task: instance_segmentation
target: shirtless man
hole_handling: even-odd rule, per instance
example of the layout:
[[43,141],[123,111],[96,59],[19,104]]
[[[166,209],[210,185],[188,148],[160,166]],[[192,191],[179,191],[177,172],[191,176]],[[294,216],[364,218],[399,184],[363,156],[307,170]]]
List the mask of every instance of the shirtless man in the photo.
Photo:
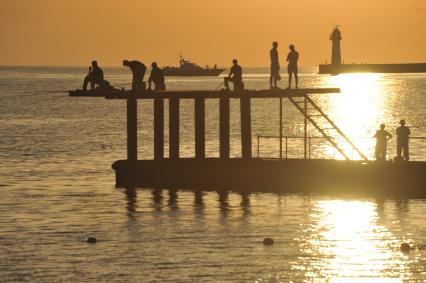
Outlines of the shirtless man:
[[279,73],[280,67],[279,62],[278,49],[277,51],[278,46],[278,42],[274,41],[273,43],[273,47],[270,51],[271,68],[270,73],[270,89],[277,88],[277,80],[278,82],[280,76]]
[[288,65],[289,83],[288,88],[291,88],[292,75],[294,74],[295,80],[295,84],[296,90],[298,87],[298,69],[297,62],[299,57],[299,53],[295,50],[295,48],[293,44],[292,43],[289,47],[290,51],[287,57]]

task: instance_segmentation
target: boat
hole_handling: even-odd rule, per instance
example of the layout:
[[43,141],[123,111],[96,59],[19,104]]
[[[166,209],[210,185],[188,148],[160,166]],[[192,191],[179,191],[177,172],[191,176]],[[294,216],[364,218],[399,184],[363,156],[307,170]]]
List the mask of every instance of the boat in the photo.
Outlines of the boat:
[[181,55],[180,58],[180,62],[179,60],[180,65],[179,67],[167,66],[163,68],[163,74],[166,76],[217,76],[225,70],[226,69],[217,68],[217,65],[214,65],[213,68],[209,68],[208,64],[204,69],[196,64],[184,59]]
[[341,32],[337,26],[336,26],[331,34],[329,39],[332,41],[332,57],[331,64],[319,64],[319,74],[329,74],[336,75],[342,73],[421,73],[426,72],[426,63],[412,63],[390,64],[345,64],[341,62],[341,55],[340,42],[342,39]]

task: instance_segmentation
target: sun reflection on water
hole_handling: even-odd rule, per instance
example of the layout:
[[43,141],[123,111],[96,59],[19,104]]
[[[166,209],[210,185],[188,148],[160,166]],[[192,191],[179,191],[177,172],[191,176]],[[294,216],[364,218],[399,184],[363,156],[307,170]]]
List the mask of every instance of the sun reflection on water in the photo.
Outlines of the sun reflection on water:
[[398,282],[411,276],[404,255],[399,252],[397,239],[386,227],[380,225],[375,203],[366,201],[354,201],[333,200],[329,201],[319,201],[309,216],[313,221],[304,229],[301,244],[302,252],[314,256],[307,261],[308,267],[295,266],[295,269],[304,270],[307,278],[325,279],[329,282]]
[[[330,86],[341,88],[341,94],[334,96],[328,100],[325,106],[326,112],[342,130],[362,152],[370,158],[374,157],[373,150],[375,143],[374,139],[370,137],[377,127],[383,115],[383,111],[385,110],[386,96],[384,95],[387,90],[386,81],[383,74],[376,74],[371,73],[367,74],[343,74],[336,76],[331,76],[326,78],[327,82]],[[351,151],[351,147],[342,140],[336,140],[350,157],[357,159],[360,157]],[[324,154],[328,156],[335,156],[336,159],[343,159],[331,145],[324,148]]]

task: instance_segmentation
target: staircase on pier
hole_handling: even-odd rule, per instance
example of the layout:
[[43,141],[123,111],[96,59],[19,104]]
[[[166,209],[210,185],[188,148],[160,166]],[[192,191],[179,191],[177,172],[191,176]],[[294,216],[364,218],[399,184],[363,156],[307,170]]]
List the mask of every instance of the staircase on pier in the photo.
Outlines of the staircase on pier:
[[323,135],[323,136],[346,160],[350,160],[351,154],[348,153],[349,150],[351,153],[355,152],[363,159],[367,161],[368,159],[360,150],[337,126],[319,107],[308,95],[304,95],[303,99],[299,99],[292,97],[287,97],[290,101],[299,111],[305,118],[305,125],[307,124],[306,120],[310,122],[315,128],[319,132]]

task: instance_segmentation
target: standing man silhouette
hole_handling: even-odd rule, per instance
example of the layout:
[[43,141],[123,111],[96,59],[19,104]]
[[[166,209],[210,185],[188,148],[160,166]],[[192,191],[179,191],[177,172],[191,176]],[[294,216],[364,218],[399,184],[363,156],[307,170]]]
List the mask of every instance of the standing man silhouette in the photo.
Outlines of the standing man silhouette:
[[[396,131],[397,139],[397,160],[399,161],[403,160],[404,161],[409,161],[409,139],[410,131],[409,127],[405,126],[406,121],[403,119],[401,120],[400,121],[400,127],[398,127]],[[401,156],[401,153],[403,153],[403,156]]]
[[277,82],[280,78],[279,72],[280,68],[279,61],[279,57],[277,47],[278,49],[278,42],[274,41],[272,45],[273,45],[272,49],[270,51],[271,71],[270,69],[270,89],[277,88]]
[[132,72],[133,76],[132,83],[132,90],[146,90],[143,86],[143,80],[146,70],[146,66],[142,63],[136,60],[129,61],[127,60],[123,60],[123,66],[126,66],[130,68]]
[[297,61],[298,63],[299,54],[295,49],[294,45],[292,43],[289,47],[290,51],[287,57],[288,65],[289,83],[288,88],[291,88],[292,75],[294,74],[295,80],[295,87],[297,90],[298,86],[298,68]]
[[380,129],[376,131],[376,133],[374,137],[376,138],[376,143],[375,156],[377,161],[384,161],[386,160],[387,150],[387,141],[391,139],[393,137],[392,136],[389,132],[385,130],[385,124],[380,124]]

